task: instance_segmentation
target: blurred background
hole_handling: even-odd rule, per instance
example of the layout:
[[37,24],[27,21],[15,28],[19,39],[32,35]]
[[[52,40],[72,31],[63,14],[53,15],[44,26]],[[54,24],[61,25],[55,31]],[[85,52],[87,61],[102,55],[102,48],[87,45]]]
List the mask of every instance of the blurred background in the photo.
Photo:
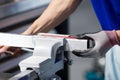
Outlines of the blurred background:
[[[36,18],[40,16],[47,6],[49,4],[50,0],[11,0],[0,0],[0,30],[1,32],[14,33],[20,33],[27,29]],[[81,34],[83,33],[96,32],[101,30],[101,28],[96,16],[92,7],[90,0],[83,0],[83,2],[81,4],[73,14],[66,20],[62,23],[55,29],[51,30],[50,33],[68,34],[73,35]],[[69,80],[103,80],[104,75],[103,77],[104,68],[103,70],[104,64],[104,59],[83,58],[76,56],[72,54],[70,56],[73,61],[73,64],[69,66],[70,73],[69,74]],[[14,57],[3,55],[0,58],[0,74],[1,72],[0,80],[1,80],[3,76],[5,78],[2,73],[2,72],[9,73],[14,73],[14,74],[19,72],[19,68],[17,65],[19,62],[27,57],[31,56],[31,53],[24,53],[19,56],[20,57],[16,56]],[[6,65],[10,65],[10,66],[9,67]],[[8,76],[11,76],[9,75],[5,74]],[[9,64],[13,64],[11,65]]]

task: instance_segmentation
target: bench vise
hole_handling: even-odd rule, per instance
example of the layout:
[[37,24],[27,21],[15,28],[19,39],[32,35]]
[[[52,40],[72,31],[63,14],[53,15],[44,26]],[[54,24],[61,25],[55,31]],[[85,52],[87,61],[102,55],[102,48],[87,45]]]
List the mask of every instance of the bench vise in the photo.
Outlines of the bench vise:
[[75,37],[68,35],[51,34],[47,33],[40,33],[37,35],[20,35],[16,34],[0,33],[0,45],[12,46],[14,47],[29,48],[33,48],[33,52],[32,56],[29,57],[24,60],[22,60],[19,64],[20,70],[21,72],[14,76],[9,79],[10,80],[61,80],[61,79],[57,74],[56,76],[56,72],[64,68],[64,62],[65,58],[64,53],[66,51],[70,53],[72,53],[72,50],[77,49],[87,49],[87,40],[80,40],[75,38]]

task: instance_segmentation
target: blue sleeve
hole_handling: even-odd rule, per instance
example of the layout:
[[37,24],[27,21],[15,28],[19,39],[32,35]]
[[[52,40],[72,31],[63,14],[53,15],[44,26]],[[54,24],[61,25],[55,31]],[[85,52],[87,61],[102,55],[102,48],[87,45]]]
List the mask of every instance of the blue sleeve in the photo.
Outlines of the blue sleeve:
[[103,30],[120,30],[120,0],[91,0],[93,7],[97,17],[98,17],[100,23]]

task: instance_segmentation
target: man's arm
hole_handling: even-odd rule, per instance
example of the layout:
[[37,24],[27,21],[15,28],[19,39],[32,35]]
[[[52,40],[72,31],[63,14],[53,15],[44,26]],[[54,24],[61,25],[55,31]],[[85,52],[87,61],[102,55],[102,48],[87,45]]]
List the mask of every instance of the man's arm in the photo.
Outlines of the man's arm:
[[73,53],[78,56],[85,57],[101,57],[105,56],[106,52],[110,49],[115,45],[120,45],[120,30],[114,30],[110,31],[102,31],[95,33],[90,33],[82,35],[79,35],[78,38],[80,39],[84,39],[91,40],[93,42],[93,46],[89,48],[86,50],[81,50],[83,51],[79,50],[73,50]]
[[[58,25],[67,18],[70,14],[74,12],[74,11],[78,6],[80,4],[81,0],[51,0],[51,1],[48,7],[47,8],[38,19],[34,21],[32,25],[26,30],[21,34],[32,34],[30,35],[37,34],[39,32],[47,32]],[[15,53],[17,52],[17,54],[19,50],[15,49],[11,48],[13,47],[7,46],[0,46],[0,54],[4,53],[8,50],[9,50]]]
[[52,0],[47,8],[40,17],[36,20],[34,22],[25,32],[22,33],[25,34],[37,34],[39,32],[47,32],[58,25],[59,24],[67,18],[68,18],[69,15],[74,12],[74,11],[78,6],[80,4],[81,0]]

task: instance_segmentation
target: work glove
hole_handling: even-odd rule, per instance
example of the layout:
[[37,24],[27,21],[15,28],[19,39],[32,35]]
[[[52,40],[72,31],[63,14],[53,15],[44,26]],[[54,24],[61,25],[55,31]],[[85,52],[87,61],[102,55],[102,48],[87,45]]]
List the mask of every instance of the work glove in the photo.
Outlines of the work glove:
[[115,30],[111,31],[101,31],[96,33],[92,33],[80,35],[77,36],[78,39],[86,39],[90,42],[91,40],[92,44],[92,47],[91,47],[86,50],[73,50],[72,53],[78,56],[85,57],[101,57],[105,56],[105,54],[109,49],[113,47],[113,46],[118,44],[119,45],[120,44],[117,34]]

